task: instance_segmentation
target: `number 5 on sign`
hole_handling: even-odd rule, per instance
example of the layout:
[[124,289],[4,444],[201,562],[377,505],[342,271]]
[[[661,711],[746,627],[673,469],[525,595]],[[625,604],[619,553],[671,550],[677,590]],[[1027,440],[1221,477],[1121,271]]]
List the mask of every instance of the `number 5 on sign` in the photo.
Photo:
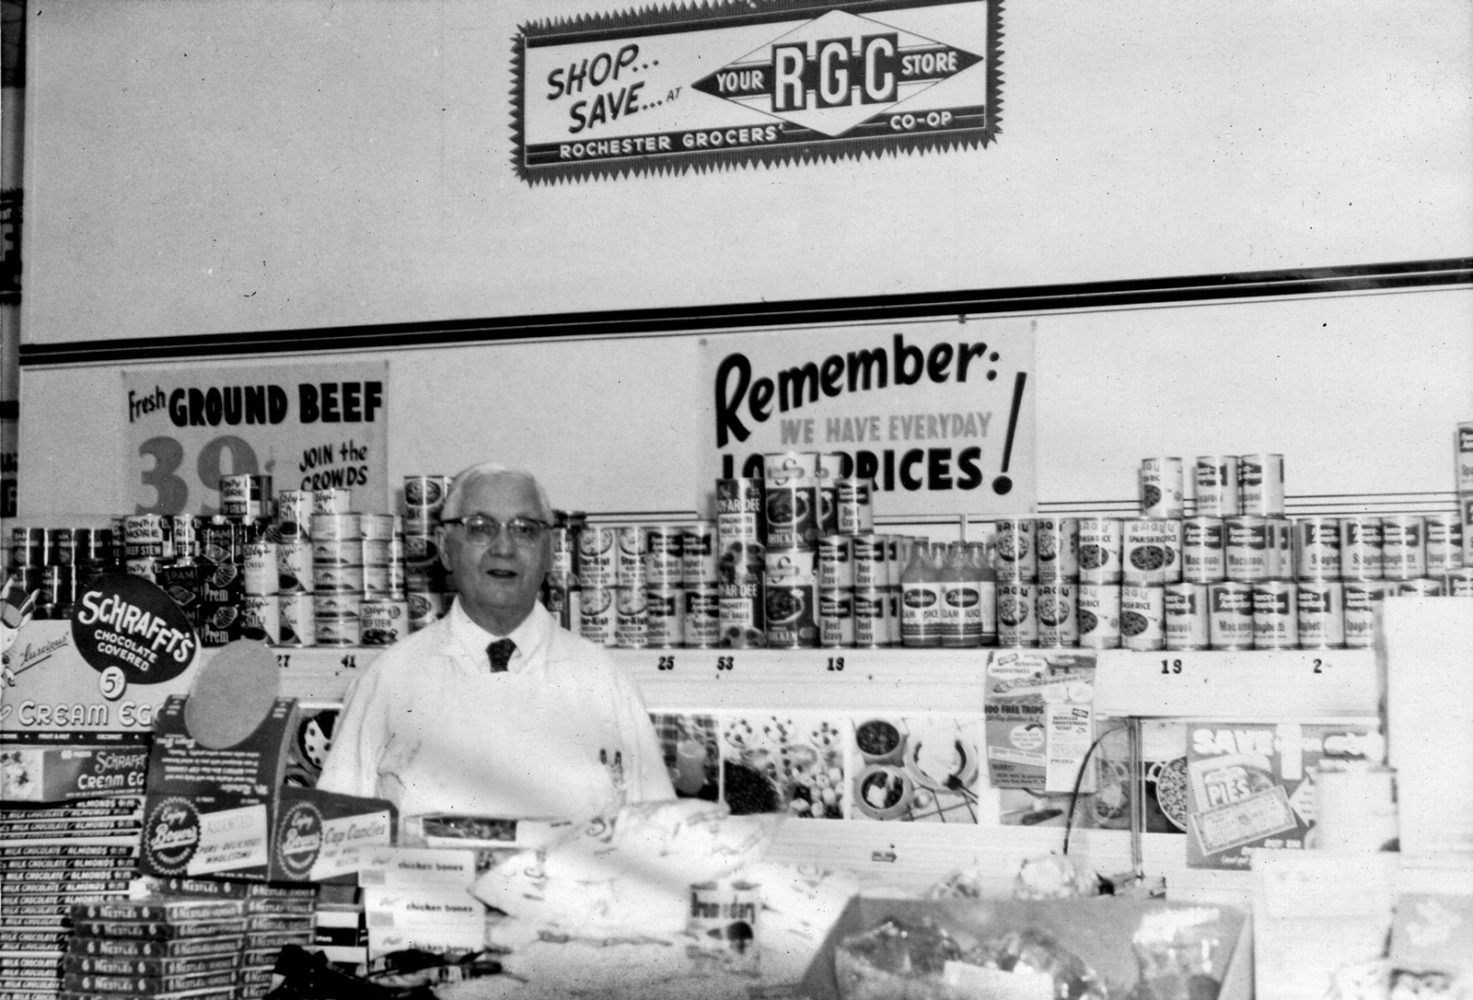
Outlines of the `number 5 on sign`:
[[223,435],[209,440],[199,448],[192,464],[192,480],[180,475],[188,460],[185,444],[173,437],[157,436],[146,439],[139,444],[141,494],[134,513],[175,515],[195,511],[208,515],[219,513],[218,496],[218,480],[225,475],[241,475],[270,474],[275,463],[269,460],[263,470],[252,445],[238,435]]

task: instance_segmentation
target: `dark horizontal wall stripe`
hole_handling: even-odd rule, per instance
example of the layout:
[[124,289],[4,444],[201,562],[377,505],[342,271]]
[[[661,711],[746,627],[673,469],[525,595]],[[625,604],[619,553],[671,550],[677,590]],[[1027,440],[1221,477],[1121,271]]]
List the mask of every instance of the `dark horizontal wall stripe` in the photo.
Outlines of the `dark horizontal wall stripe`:
[[462,346],[514,341],[649,336],[756,329],[1008,313],[1078,311],[1244,299],[1473,285],[1473,257],[1335,267],[886,296],[836,298],[774,303],[745,303],[693,308],[646,309],[481,319],[81,341],[71,343],[21,345],[19,366],[61,366],[197,360],[211,357],[268,355],[276,359],[287,355]]

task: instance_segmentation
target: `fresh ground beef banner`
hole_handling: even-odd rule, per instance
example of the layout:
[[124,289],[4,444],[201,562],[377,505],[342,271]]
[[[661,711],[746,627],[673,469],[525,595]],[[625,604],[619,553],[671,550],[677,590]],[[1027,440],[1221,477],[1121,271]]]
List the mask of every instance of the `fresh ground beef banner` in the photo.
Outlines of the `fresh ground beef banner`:
[[1001,0],[823,3],[810,0],[752,0],[748,3],[672,7],[528,23],[514,40],[515,166],[529,183],[575,178],[857,157],[895,150],[918,151],[987,146],[999,133]]
[[1036,499],[1034,439],[1034,323],[1023,320],[896,324],[708,337],[703,345],[703,372],[710,409],[703,433],[704,485],[708,491],[716,478],[763,477],[763,455],[788,452],[836,454],[844,477],[874,481],[874,511],[884,515],[1018,515],[1031,513]]

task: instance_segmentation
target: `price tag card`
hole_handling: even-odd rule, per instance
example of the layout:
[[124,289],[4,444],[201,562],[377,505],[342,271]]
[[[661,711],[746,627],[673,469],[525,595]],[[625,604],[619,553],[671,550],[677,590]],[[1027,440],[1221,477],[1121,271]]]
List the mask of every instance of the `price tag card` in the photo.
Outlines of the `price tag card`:
[[125,464],[126,490],[134,499],[133,513],[167,515],[220,513],[219,479],[227,474],[271,476],[272,492],[285,489],[317,490],[331,488],[351,490],[355,511],[388,510],[389,493],[386,480],[387,362],[309,366],[125,371],[118,411],[129,427],[130,457]]

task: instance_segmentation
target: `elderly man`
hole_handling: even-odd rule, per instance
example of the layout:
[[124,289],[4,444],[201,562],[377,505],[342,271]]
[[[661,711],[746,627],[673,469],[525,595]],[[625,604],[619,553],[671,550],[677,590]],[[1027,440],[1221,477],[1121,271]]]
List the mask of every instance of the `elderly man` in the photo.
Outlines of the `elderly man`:
[[550,510],[545,493],[532,475],[487,462],[456,475],[446,496],[438,538],[442,560],[459,591],[448,615],[388,648],[351,687],[318,786],[324,790],[391,799],[405,815],[446,812],[513,818],[583,819],[611,811],[624,802],[675,797],[655,733],[639,692],[602,648],[561,628],[536,599],[551,562]]

